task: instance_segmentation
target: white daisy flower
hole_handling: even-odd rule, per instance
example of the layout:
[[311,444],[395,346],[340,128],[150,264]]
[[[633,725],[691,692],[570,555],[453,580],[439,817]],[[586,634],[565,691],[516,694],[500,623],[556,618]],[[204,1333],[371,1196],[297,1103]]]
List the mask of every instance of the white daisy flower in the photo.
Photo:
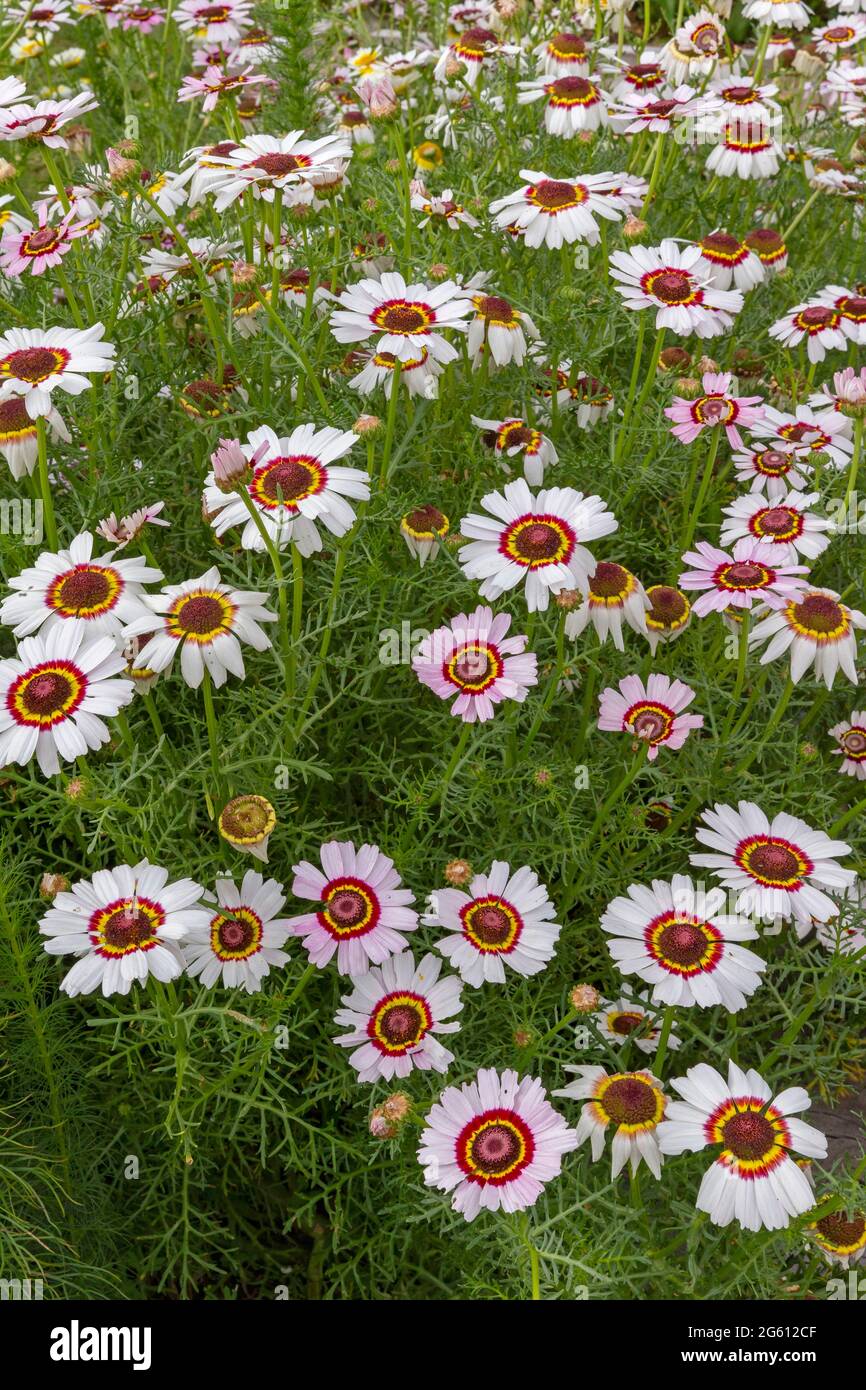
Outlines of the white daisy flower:
[[842,319],[838,310],[820,302],[808,301],[795,306],[768,329],[769,335],[787,348],[795,348],[805,340],[807,356],[810,362],[815,363],[822,361],[830,350],[844,350],[847,344],[845,335],[841,327]]
[[49,416],[52,410],[51,392],[58,388],[72,395],[77,395],[91,387],[89,375],[113,370],[115,347],[101,338],[105,326],[100,321],[91,328],[83,330],[56,327],[47,329],[10,328],[0,336],[0,402],[14,396],[23,397],[29,417]]
[[627,896],[612,900],[601,919],[601,928],[609,934],[608,950],[623,974],[635,974],[653,987],[653,1004],[707,1007],[722,1005],[731,1013],[739,1011],[758,987],[766,962],[740,943],[758,938],[757,928],[745,917],[724,912],[726,895],[722,888],[705,892],[685,875],[675,875],[671,881],[654,880],[651,887],[630,885]]
[[134,982],[146,983],[150,975],[163,983],[177,978],[183,971],[183,959],[178,944],[190,930],[200,926],[208,917],[197,905],[202,886],[188,878],[169,883],[167,870],[143,860],[134,866],[124,864],[97,872],[92,879],[76,881],[68,892],[60,892],[39,923],[48,954],[79,956],[59,987],[71,997],[100,990],[103,995],[128,994]]
[[578,1146],[590,1139],[592,1160],[598,1162],[604,1151],[606,1133],[612,1133],[612,1154],[611,1175],[614,1180],[627,1164],[635,1175],[642,1159],[657,1180],[661,1175],[662,1158],[656,1133],[665,1113],[666,1099],[658,1079],[648,1070],[608,1074],[603,1066],[568,1066],[564,1069],[579,1078],[552,1093],[556,1096],[585,1101],[577,1128]]
[[114,550],[93,559],[94,536],[84,531],[73,540],[69,547],[57,553],[42,551],[35,565],[9,580],[9,587],[16,591],[0,603],[0,622],[12,628],[14,637],[24,637],[41,629],[45,635],[58,624],[80,625],[92,635],[109,635],[119,644],[124,625],[149,613],[143,600],[143,585],[161,580],[163,576],[160,570],[149,567],[142,557],[132,557],[114,560]]
[[771,1089],[755,1070],[743,1071],[730,1060],[727,1083],[717,1070],[704,1062],[688,1070],[686,1076],[673,1079],[670,1086],[684,1099],[670,1102],[658,1135],[661,1152],[669,1156],[721,1144],[721,1149],[712,1167],[705,1173],[696,1201],[697,1209],[707,1213],[714,1225],[725,1227],[734,1220],[746,1230],[787,1228],[791,1218],[804,1214],[816,1205],[810,1182],[791,1156],[792,1151],[810,1158],[826,1158],[828,1148],[824,1134],[795,1117],[812,1103],[806,1089],[790,1087],[774,1098]]
[[536,486],[542,484],[545,469],[558,463],[558,454],[551,440],[539,430],[529,425],[523,419],[510,417],[503,420],[488,420],[472,415],[472,423],[484,433],[485,442],[489,443],[503,467],[510,472],[506,459],[522,456],[525,476],[529,485]]
[[131,681],[116,678],[125,667],[125,660],[112,637],[89,638],[83,625],[61,623],[45,634],[27,637],[19,645],[16,657],[0,660],[0,767],[13,763],[23,766],[35,755],[44,776],[57,775],[62,760],[69,763],[108,742],[111,734],[100,716],[113,716],[133,699],[134,687]]
[[720,539],[722,547],[727,547],[744,538],[754,539],[768,548],[768,552],[777,556],[780,564],[795,564],[800,554],[812,563],[831,544],[828,534],[834,526],[830,518],[820,516],[809,510],[819,499],[819,494],[791,491],[772,500],[755,491],[739,497],[723,509],[723,519]]
[[249,135],[223,155],[210,155],[208,161],[210,172],[203,184],[203,191],[214,194],[214,209],[219,214],[249,191],[266,202],[272,203],[278,189],[287,207],[299,203],[311,204],[314,200],[316,187],[341,177],[352,154],[352,144],[342,136],[333,134],[313,140],[304,138],[304,131],[295,130],[282,137],[268,134]]
[[447,280],[431,289],[422,283],[407,284],[400,273],[389,271],[383,273],[380,280],[365,279],[343,291],[336,299],[341,306],[330,317],[331,331],[339,343],[354,343],[377,337],[377,351],[389,353],[401,361],[417,358],[421,349],[425,349],[438,361],[444,364],[457,358],[457,350],[442,336],[442,330],[467,331],[466,319],[472,309],[471,300],[455,281]]
[[618,523],[601,498],[595,495],[587,497],[571,488],[552,488],[533,495],[523,478],[506,484],[502,493],[492,492],[482,497],[482,505],[490,515],[470,514],[461,521],[461,533],[472,541],[460,550],[459,561],[468,579],[481,580],[480,595],[493,601],[523,583],[529,612],[547,610],[550,596],[566,589],[585,589],[596,567],[595,559],[584,543],[615,532]]
[[695,270],[714,288],[729,290],[733,284],[737,290],[747,292],[764,281],[766,273],[760,259],[742,240],[721,229],[704,236],[697,244],[701,254]]
[[[665,239],[656,247],[633,246],[629,251],[614,251],[610,257],[610,275],[619,282],[615,287],[624,300],[626,309],[656,308],[656,329],[667,327],[680,336],[714,336],[731,323],[731,317],[741,310],[744,302],[742,293],[736,290],[720,290],[709,285],[697,267],[702,253],[698,246],[681,247],[673,240]],[[722,327],[713,318],[711,310],[721,311]]]
[[562,77],[543,76],[518,83],[518,103],[522,105],[541,100],[545,100],[544,123],[546,132],[552,136],[569,140],[582,131],[594,131],[608,124],[607,96],[596,81],[587,76],[570,74]]
[[486,982],[502,984],[506,981],[506,964],[525,978],[540,973],[553,957],[561,927],[555,920],[555,908],[534,871],[525,865],[512,872],[509,864],[495,860],[488,874],[476,874],[468,886],[468,893],[456,888],[441,889],[431,893],[426,913],[422,917],[422,925],[443,927],[449,934],[437,943],[437,949],[448,958],[467,983],[476,987]]
[[592,576],[588,580],[586,595],[579,607],[567,613],[565,624],[566,637],[573,639],[580,637],[590,621],[603,645],[610,635],[617,650],[624,651],[623,620],[635,632],[647,636],[646,614],[652,606],[639,580],[623,566],[610,561],[598,561]]
[[743,9],[743,18],[756,20],[760,25],[771,25],[774,29],[783,29],[794,28],[798,30],[806,28],[810,21],[810,8],[799,0],[748,0]]
[[503,367],[512,362],[518,366],[522,365],[527,346],[527,334],[531,340],[538,340],[539,334],[534,322],[528,314],[513,307],[510,302],[500,296],[482,293],[473,296],[474,316],[469,325],[467,344],[473,368],[478,367],[487,351],[496,367]]
[[866,778],[866,711],[853,710],[849,719],[837,723],[828,730],[828,735],[836,740],[838,746],[832,750],[833,755],[843,758],[839,768],[840,773],[862,780]]
[[[242,483],[267,532],[281,550],[293,542],[304,557],[323,549],[316,523],[320,521],[329,532],[337,537],[347,534],[357,517],[347,498],[362,502],[370,498],[369,474],[358,469],[333,465],[347,454],[359,438],[351,431],[341,431],[331,426],[317,430],[312,423],[297,426],[289,436],[281,438],[267,425],[254,430],[241,450],[253,469],[248,481]],[[243,526],[241,542],[245,550],[263,551],[266,545],[245,503],[237,493],[220,491],[213,469],[205,480],[204,505],[216,535],[221,538],[232,527]]]
[[334,1022],[351,1031],[334,1039],[340,1046],[354,1048],[349,1060],[363,1083],[407,1077],[414,1068],[445,1073],[454,1057],[435,1035],[459,1032],[460,1021],[444,1022],[462,1009],[460,980],[455,976],[439,978],[442,962],[432,954],[426,954],[417,965],[411,953],[407,951],[391,957],[380,967],[372,967],[369,972],[354,979],[352,993],[342,997],[343,1008],[337,1011]]
[[[771,406],[766,406],[762,418],[749,427],[749,431],[755,438],[767,440],[771,448],[791,449],[798,459],[809,460],[811,456],[826,454],[838,470],[849,467],[853,452],[850,418],[833,408],[815,408],[811,401],[808,405],[797,405],[792,413],[783,412]],[[827,401],[827,407],[833,406],[833,402]]]
[[866,629],[866,615],[845,605],[834,590],[809,587],[789,600],[783,608],[763,619],[750,634],[750,646],[767,645],[759,661],[765,665],[790,650],[791,656],[790,678],[796,684],[813,663],[817,677],[831,689],[839,668],[853,684],[858,685],[856,629]]
[[[38,428],[34,419],[29,416],[25,396],[14,395],[0,401],[0,452],[5,458],[13,478],[17,481],[33,472],[38,460]],[[48,438],[52,440],[61,439],[69,444],[71,436],[58,412],[50,406],[45,417]]]
[[734,909],[765,920],[793,918],[798,922],[825,921],[839,914],[839,907],[823,890],[837,893],[854,883],[855,873],[835,862],[838,856],[851,852],[848,843],[829,839],[826,835],[787,813],[778,813],[771,821],[755,803],[741,800],[737,809],[720,803],[702,813],[703,825],[696,832],[697,840],[713,852],[690,854],[691,864],[709,868],[725,887],[738,893]]
[[[649,1010],[643,1000],[626,990],[618,1000],[600,999],[601,1008],[592,1016],[595,1026],[608,1043],[621,1046],[630,1041],[643,1053],[651,1054],[657,1051],[661,1033],[661,1015],[659,1009]],[[683,1044],[672,1027],[668,1035],[667,1046],[669,1050],[678,1049]]]
[[206,669],[216,687],[222,686],[230,673],[244,680],[246,672],[240,642],[247,643],[259,652],[271,647],[271,640],[258,624],[277,620],[276,615],[263,606],[266,594],[236,589],[222,582],[217,568],[213,567],[200,577],[166,587],[157,595],[145,595],[145,602],[154,615],[134,620],[126,629],[126,638],[149,634],[149,639],[141,648],[134,662],[135,667],[161,673],[170,668],[179,649],[182,679],[193,688],[200,686]]
[[793,445],[768,441],[769,447],[753,444],[746,446],[742,451],[731,454],[737,481],[750,484],[750,492],[763,494],[773,503],[783,498],[791,491],[804,491],[808,485],[808,476],[812,471],[811,466],[803,461]]
[[221,979],[224,988],[242,988],[248,993],[258,992],[271,967],[285,965],[290,958],[282,948],[290,931],[289,920],[278,916],[287,901],[281,886],[275,879],[266,879],[253,868],[245,872],[240,888],[231,879],[223,878],[216,881],[216,896],[204,892],[199,924],[189,927],[181,947],[188,975],[198,978],[203,986],[211,988]]
[[540,171],[522,169],[519,176],[528,182],[513,193],[492,201],[489,209],[494,218],[494,225],[502,230],[515,225],[523,230],[526,245],[534,248],[544,244],[553,249],[578,241],[596,245],[600,238],[597,217],[619,222],[628,209],[626,198],[612,187],[619,176],[610,172],[581,176],[571,179],[555,179]]

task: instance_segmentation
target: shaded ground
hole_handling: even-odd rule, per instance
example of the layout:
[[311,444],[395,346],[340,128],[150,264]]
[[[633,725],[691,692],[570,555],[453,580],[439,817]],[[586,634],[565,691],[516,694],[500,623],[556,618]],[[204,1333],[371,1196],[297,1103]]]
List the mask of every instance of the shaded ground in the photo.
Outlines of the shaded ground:
[[853,1167],[866,1153],[866,1084],[842,1100],[832,1106],[822,1101],[815,1102],[809,1111],[809,1120],[827,1135],[830,1162],[842,1158]]

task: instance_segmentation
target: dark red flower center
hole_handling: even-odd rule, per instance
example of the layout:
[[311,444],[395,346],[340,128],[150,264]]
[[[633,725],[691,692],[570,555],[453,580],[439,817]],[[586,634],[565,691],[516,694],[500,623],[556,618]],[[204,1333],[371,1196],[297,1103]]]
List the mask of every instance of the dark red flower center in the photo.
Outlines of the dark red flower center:
[[631,1125],[645,1123],[653,1119],[657,1112],[657,1098],[654,1089],[643,1079],[633,1076],[626,1076],[614,1080],[605,1090],[601,1103],[604,1109],[614,1123]]
[[122,949],[132,946],[142,946],[154,936],[154,922],[148,915],[139,909],[124,907],[111,914],[102,928],[102,933],[107,944],[113,947]]
[[736,1158],[743,1160],[758,1160],[765,1156],[774,1146],[777,1140],[777,1134],[772,1124],[764,1115],[751,1111],[737,1113],[724,1123],[722,1131],[722,1140],[724,1147],[732,1152]]

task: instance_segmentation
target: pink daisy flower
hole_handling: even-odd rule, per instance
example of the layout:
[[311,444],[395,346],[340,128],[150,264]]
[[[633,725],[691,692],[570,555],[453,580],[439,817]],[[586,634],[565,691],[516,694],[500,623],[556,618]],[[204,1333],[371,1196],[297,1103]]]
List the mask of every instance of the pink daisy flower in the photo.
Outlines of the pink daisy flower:
[[673,749],[681,748],[691,731],[704,725],[703,715],[682,713],[696,696],[692,689],[678,680],[670,681],[666,675],[656,673],[649,676],[646,686],[637,674],[627,676],[620,681],[618,691],[608,686],[599,697],[598,729],[627,732],[649,743],[648,758],[655,761],[660,746],[666,745]]
[[664,414],[675,423],[670,432],[683,444],[691,444],[706,428],[723,427],[730,445],[738,450],[744,447],[739,427],[750,428],[763,416],[762,398],[758,396],[739,397],[728,393],[734,376],[730,373],[716,373],[706,372],[702,379],[704,394],[693,400],[675,397],[671,406],[665,409]]
[[371,964],[382,964],[388,957],[407,949],[404,933],[417,929],[418,913],[409,905],[415,901],[410,890],[403,888],[392,861],[374,845],[364,844],[357,850],[352,842],[329,841],[321,846],[320,855],[323,872],[306,860],[292,867],[295,875],[291,889],[295,896],[319,902],[319,910],[289,919],[292,934],[302,937],[311,962],[322,969],[336,953],[338,972],[355,976],[367,973]]
[[343,1007],[335,1016],[335,1023],[349,1028],[349,1032],[335,1039],[340,1046],[354,1048],[348,1061],[358,1073],[358,1080],[365,1083],[407,1077],[413,1069],[446,1073],[454,1055],[440,1043],[435,1035],[459,1032],[460,1023],[443,1021],[462,1010],[460,979],[454,975],[439,979],[442,962],[432,954],[426,954],[417,966],[411,953],[406,951],[389,959],[382,965],[355,979],[353,993],[342,998]]
[[425,1184],[453,1194],[452,1208],[470,1222],[483,1209],[516,1212],[536,1204],[545,1183],[560,1175],[562,1155],[577,1148],[578,1137],[551,1105],[539,1080],[528,1076],[520,1080],[514,1070],[481,1069],[474,1081],[446,1089],[429,1111],[417,1154],[425,1172]]
[[693,603],[693,612],[699,617],[729,609],[750,610],[755,602],[761,602],[774,609],[781,607],[804,587],[804,581],[797,576],[808,574],[808,567],[801,565],[779,565],[768,563],[768,548],[759,540],[750,537],[739,540],[730,554],[706,542],[699,542],[694,551],[686,552],[682,558],[692,569],[681,574],[678,583],[683,590],[702,590],[701,596]]
[[71,249],[73,241],[87,234],[88,226],[85,222],[73,221],[73,212],[67,213],[55,226],[48,222],[49,203],[41,202],[36,209],[38,220],[37,226],[26,223],[5,233],[0,241],[0,271],[17,278],[29,271],[35,276],[61,264],[63,258]]
[[523,703],[530,688],[538,683],[536,655],[525,650],[528,639],[525,635],[505,636],[512,622],[511,615],[503,612],[495,616],[489,607],[479,606],[470,616],[460,612],[448,625],[437,629],[421,643],[413,662],[413,669],[420,681],[445,701],[453,699],[450,713],[466,722],[484,722],[494,717],[496,705],[508,698]]
[[843,760],[839,767],[840,773],[862,780],[866,778],[866,711],[854,710],[849,719],[838,723],[829,729],[829,735],[836,739],[838,746],[832,750],[834,756],[841,756]]
[[486,982],[504,984],[506,979],[505,964],[527,978],[542,971],[554,954],[561,927],[554,919],[556,909],[534,871],[525,865],[512,872],[509,863],[494,860],[489,873],[475,875],[468,886],[468,893],[456,888],[444,888],[431,894],[422,925],[443,927],[449,934],[437,943],[437,949],[450,960],[468,984],[477,987]]

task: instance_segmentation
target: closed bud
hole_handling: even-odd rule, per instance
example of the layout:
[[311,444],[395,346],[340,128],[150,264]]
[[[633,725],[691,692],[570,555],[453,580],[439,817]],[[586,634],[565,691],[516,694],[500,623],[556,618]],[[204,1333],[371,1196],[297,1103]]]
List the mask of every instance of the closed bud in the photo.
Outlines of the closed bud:
[[580,1013],[590,1014],[598,1008],[600,997],[598,990],[588,984],[583,983],[573,987],[569,996],[572,1009]]

